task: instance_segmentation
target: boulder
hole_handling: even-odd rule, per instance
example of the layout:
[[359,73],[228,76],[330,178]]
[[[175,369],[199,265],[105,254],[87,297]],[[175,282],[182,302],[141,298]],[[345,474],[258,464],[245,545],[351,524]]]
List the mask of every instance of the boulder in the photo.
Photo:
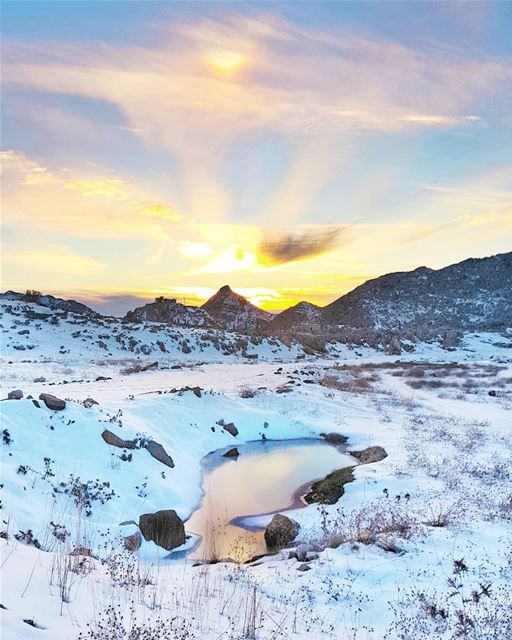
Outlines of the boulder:
[[277,549],[282,548],[290,544],[296,537],[300,529],[300,526],[297,522],[286,516],[281,514],[276,514],[267,526],[264,533],[264,538],[268,549]]
[[143,536],[146,541],[152,541],[159,546],[169,551],[184,544],[186,539],[185,534],[185,530],[183,522],[173,509],[159,511],[155,513],[144,514],[139,517],[139,527]]
[[387,457],[387,454],[383,447],[379,446],[372,446],[360,451],[354,451],[350,452],[350,456],[351,455],[359,460],[361,464],[368,464],[380,461]]
[[92,398],[90,397],[89,397],[84,400],[83,405],[86,408],[90,408],[94,405],[98,405],[99,403]]
[[223,457],[233,458],[237,458],[240,454],[237,448],[235,447],[230,449],[223,454]]
[[123,449],[136,449],[136,442],[133,440],[125,440],[119,437],[112,432],[106,429],[101,434],[104,441],[108,444],[115,447]]
[[43,401],[48,408],[57,411],[63,410],[66,405],[65,401],[51,394],[43,393],[39,395],[39,399]]
[[124,538],[123,543],[125,548],[129,551],[135,552],[141,547],[142,541],[142,536],[140,532],[136,531],[135,533]]
[[173,469],[174,465],[173,459],[169,455],[161,444],[153,440],[149,440],[145,445],[146,450],[150,453],[150,455],[163,464]]
[[223,425],[223,428],[234,437],[235,437],[239,434],[238,430],[233,422]]
[[35,383],[42,383],[46,382],[46,378],[44,377],[37,377],[33,379],[34,384]]
[[328,443],[337,445],[346,443],[348,439],[347,437],[341,434],[332,432],[334,433],[320,433],[320,436]]
[[297,567],[297,571],[304,572],[311,570],[311,568],[308,564],[304,563]]
[[18,389],[9,392],[7,398],[13,400],[19,400],[23,398],[23,391]]

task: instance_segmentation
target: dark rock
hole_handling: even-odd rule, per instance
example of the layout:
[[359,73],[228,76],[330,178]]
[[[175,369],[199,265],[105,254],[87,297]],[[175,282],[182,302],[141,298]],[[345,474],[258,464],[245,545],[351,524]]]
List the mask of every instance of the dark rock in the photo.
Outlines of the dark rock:
[[23,391],[18,389],[9,392],[7,398],[13,400],[19,400],[23,398]]
[[320,433],[320,436],[327,442],[331,444],[343,444],[349,441],[347,437],[341,434],[332,432],[333,433]]
[[66,405],[65,401],[53,395],[45,393],[39,395],[39,399],[43,401],[48,408],[57,411],[63,410]]
[[179,517],[174,510],[162,510],[155,513],[145,514],[141,515],[139,519],[139,527],[143,536],[146,541],[152,541],[159,546],[167,550],[171,550],[184,544],[186,539],[185,534],[185,530],[183,522]]
[[309,504],[315,503],[328,504],[335,504],[344,492],[344,485],[354,480],[353,471],[354,467],[347,467],[333,472],[329,474],[322,480],[316,482],[312,485],[311,490],[303,499]]
[[37,408],[40,408],[40,404],[37,400],[33,399],[32,400],[33,405]]
[[225,424],[223,426],[224,429],[234,437],[235,437],[239,434],[238,430],[232,421],[231,423]]
[[276,514],[267,526],[264,533],[265,541],[268,549],[276,549],[285,547],[295,539],[300,529],[300,525],[295,521],[288,517],[281,514]]
[[297,571],[304,572],[311,570],[311,568],[308,564],[304,563],[297,567]]
[[144,445],[146,449],[150,454],[154,458],[163,464],[171,468],[175,467],[172,459],[165,450],[163,446],[159,443],[155,441],[151,440]]
[[135,552],[141,547],[142,541],[142,534],[138,531],[133,534],[125,537],[123,543],[126,550]]
[[359,460],[361,464],[368,464],[380,461],[387,457],[387,454],[383,447],[379,446],[372,446],[360,451],[351,451],[350,454],[351,455]]
[[88,397],[85,401],[84,399],[83,406],[86,408],[90,408],[94,405],[98,405],[99,403],[92,398],[90,397]]
[[109,445],[123,449],[136,449],[136,440],[125,440],[119,437],[112,432],[108,430],[104,430],[101,435],[104,441]]
[[42,383],[46,382],[46,378],[44,377],[37,377],[32,381],[35,383]]
[[496,390],[489,390],[488,393],[488,395],[492,397],[496,397],[497,393]]
[[223,457],[237,458],[240,454],[237,448],[236,447],[230,449],[226,452],[223,455]]

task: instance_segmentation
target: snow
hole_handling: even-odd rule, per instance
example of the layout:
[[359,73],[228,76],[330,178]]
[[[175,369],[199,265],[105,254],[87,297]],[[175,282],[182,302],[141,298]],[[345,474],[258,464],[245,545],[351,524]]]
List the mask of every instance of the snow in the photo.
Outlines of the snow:
[[[510,638],[506,613],[511,594],[512,448],[512,363],[509,337],[483,333],[466,335],[458,349],[447,351],[434,344],[415,345],[415,352],[392,357],[376,351],[338,345],[324,356],[301,359],[301,347],[269,342],[248,346],[247,352],[258,353],[258,361],[248,361],[239,349],[225,356],[211,343],[200,351],[202,330],[114,324],[104,328],[93,319],[78,327],[72,313],[55,324],[24,316],[12,301],[3,311],[2,396],[18,387],[25,393],[22,400],[2,400],[2,532],[2,638],[87,638],[87,623],[98,624],[109,604],[118,607],[126,629],[140,624],[152,630],[151,639],[163,638],[166,624],[171,638],[331,638],[380,639],[456,637],[457,613],[463,605],[474,626],[466,638]],[[137,529],[120,523],[159,509],[173,508],[185,520],[201,501],[201,459],[210,451],[259,439],[318,438],[323,431],[347,435],[349,451],[380,444],[389,455],[382,461],[354,468],[354,479],[336,505],[311,505],[288,513],[301,524],[300,542],[325,543],[341,535],[346,542],[326,547],[303,574],[286,550],[251,566],[226,563],[196,567],[189,560],[172,561],[153,543],[144,542],[138,554],[122,551],[122,538]],[[107,445],[100,435],[107,428],[126,440],[144,436],[159,442],[175,461],[173,470],[157,461],[144,449],[132,450],[132,461],[121,461],[122,450]],[[72,477],[102,484],[88,516],[64,490]],[[361,541],[378,518],[407,523],[407,532],[378,531],[373,541]],[[65,411],[55,412],[31,401],[45,391],[67,400]],[[66,573],[67,553],[79,544],[92,548],[95,558],[72,559],[72,570]],[[132,374],[121,373],[132,358],[143,364],[158,360],[158,369]],[[130,336],[152,347],[150,354],[122,350]],[[14,535],[31,529],[42,549],[17,541]],[[71,532],[63,544],[53,535],[51,521]],[[447,619],[429,614],[431,603],[447,608]],[[216,423],[233,422],[240,431],[235,438]],[[197,350],[184,355],[179,346],[185,337]],[[492,596],[470,596],[490,582]],[[88,409],[81,403],[90,396],[100,403]],[[271,516],[253,518],[251,523],[264,526]],[[126,334],[123,344],[115,340],[113,328]],[[16,350],[14,344],[34,344],[34,349]],[[241,397],[242,388],[253,389],[254,397]],[[85,331],[85,339],[70,337],[78,329]],[[460,559],[468,569],[453,573]],[[240,336],[229,333],[227,339],[234,345]],[[190,390],[185,387],[201,387],[200,397]],[[164,339],[166,353],[155,345]],[[445,526],[434,526],[434,521],[446,519]],[[411,372],[423,367],[417,379]],[[38,629],[22,620],[34,620]]]

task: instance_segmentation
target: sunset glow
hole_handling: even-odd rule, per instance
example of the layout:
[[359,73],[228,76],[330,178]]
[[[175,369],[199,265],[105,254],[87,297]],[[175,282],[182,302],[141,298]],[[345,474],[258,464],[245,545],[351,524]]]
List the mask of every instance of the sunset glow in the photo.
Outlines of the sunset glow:
[[3,30],[2,273],[2,289],[36,289],[79,299],[117,314],[160,294],[199,304],[225,283],[265,309],[280,310],[303,299],[324,305],[362,282],[386,272],[411,269],[423,264],[436,268],[461,260],[510,250],[512,238],[512,49],[507,28],[512,19],[510,3],[381,3],[322,3],[242,4],[188,3],[186,12],[180,3],[131,3],[129,16],[121,3],[69,3],[52,4],[55,20],[49,20],[44,2],[10,2],[4,6]]

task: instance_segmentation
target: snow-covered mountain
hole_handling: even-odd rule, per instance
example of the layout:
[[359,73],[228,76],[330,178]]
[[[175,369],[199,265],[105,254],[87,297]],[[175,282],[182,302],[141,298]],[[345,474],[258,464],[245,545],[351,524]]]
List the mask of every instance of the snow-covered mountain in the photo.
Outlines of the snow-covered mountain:
[[245,298],[231,290],[229,286],[225,285],[205,303],[202,307],[209,315],[216,319],[220,326],[227,330],[234,330],[246,332],[254,330],[266,325],[272,318],[272,314],[256,307]]
[[153,302],[137,308],[127,313],[124,319],[128,322],[140,322],[147,321],[163,323],[179,326],[190,327],[195,327],[216,326],[216,322],[205,310],[195,306],[189,306],[179,303],[174,299],[159,297]]
[[269,330],[284,331],[304,325],[313,324],[317,323],[321,321],[321,307],[305,301],[302,301],[297,304],[285,310],[273,318],[269,325]]
[[469,259],[439,270],[420,267],[413,271],[388,274],[367,282],[322,309],[322,322],[328,325],[340,325],[362,329],[401,331],[405,329],[436,333],[444,329],[471,330],[500,330],[512,325],[512,252],[480,259]]
[[48,310],[53,311],[58,311],[69,312],[90,317],[98,317],[101,315],[87,306],[74,300],[66,300],[49,295],[42,295],[41,293],[33,291],[34,292],[19,293],[10,290],[0,294],[0,302],[27,303],[31,303],[47,309],[42,311],[48,314]]

